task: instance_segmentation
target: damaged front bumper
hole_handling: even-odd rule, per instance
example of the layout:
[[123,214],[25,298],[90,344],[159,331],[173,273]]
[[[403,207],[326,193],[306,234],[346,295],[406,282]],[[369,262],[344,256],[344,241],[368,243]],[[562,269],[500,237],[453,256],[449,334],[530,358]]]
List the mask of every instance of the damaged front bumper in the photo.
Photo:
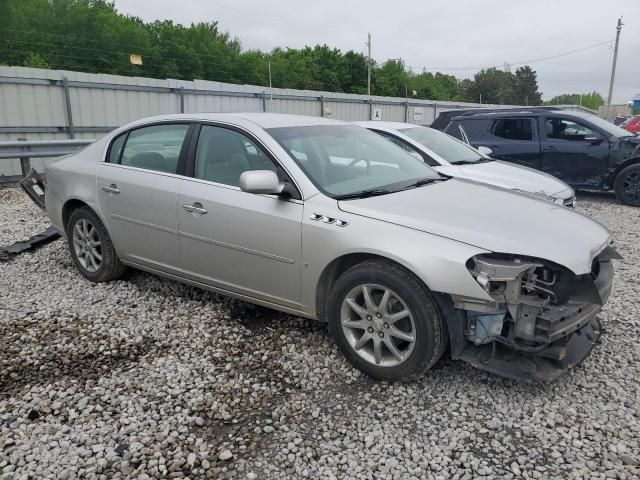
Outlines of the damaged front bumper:
[[449,325],[453,358],[461,359],[478,368],[507,377],[530,382],[554,379],[586,358],[600,337],[601,326],[597,316],[611,293],[614,270],[611,260],[621,258],[612,247],[607,247],[594,259],[591,274],[577,276],[560,266],[541,260],[503,255],[491,255],[474,258],[468,265],[471,273],[494,301],[484,302],[462,297],[454,297],[448,301],[439,298]]

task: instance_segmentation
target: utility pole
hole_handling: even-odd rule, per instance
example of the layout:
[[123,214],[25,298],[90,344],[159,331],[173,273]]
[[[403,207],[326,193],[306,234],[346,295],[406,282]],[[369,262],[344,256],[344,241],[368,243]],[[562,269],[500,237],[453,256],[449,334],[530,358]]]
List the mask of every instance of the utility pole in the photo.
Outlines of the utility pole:
[[371,95],[371,35],[372,34],[368,33],[368,40],[366,44],[368,48],[368,55],[367,59],[368,71],[367,75],[368,75],[367,81],[368,93],[369,98]]
[[616,29],[617,31],[614,52],[610,83],[607,105],[607,114],[610,118],[611,114],[611,107],[615,75],[617,59],[618,50],[620,34],[622,29],[623,24],[621,16],[618,20]]
[[268,65],[269,81],[270,97],[271,101],[273,100],[272,93],[272,81],[271,64],[269,60]]

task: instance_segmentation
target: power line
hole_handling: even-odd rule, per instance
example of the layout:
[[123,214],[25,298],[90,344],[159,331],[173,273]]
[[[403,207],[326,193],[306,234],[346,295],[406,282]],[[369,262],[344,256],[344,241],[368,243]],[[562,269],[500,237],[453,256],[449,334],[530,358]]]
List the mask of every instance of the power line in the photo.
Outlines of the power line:
[[[603,42],[602,42],[578,49],[565,52],[549,56],[523,61],[513,62],[509,62],[509,66],[518,65],[526,65],[554,59],[570,55],[605,45],[609,45],[615,40],[613,39]],[[478,70],[494,68],[501,68],[505,65],[504,63],[490,66],[466,67],[428,67],[420,66],[422,67],[408,66],[412,69],[420,69],[432,71],[451,70]]]

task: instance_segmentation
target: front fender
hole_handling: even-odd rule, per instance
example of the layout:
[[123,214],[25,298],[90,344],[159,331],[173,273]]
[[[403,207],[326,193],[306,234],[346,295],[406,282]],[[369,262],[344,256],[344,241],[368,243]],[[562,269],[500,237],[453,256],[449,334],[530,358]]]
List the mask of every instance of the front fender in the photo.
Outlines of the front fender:
[[[306,205],[302,225],[302,303],[312,316],[316,314],[315,299],[322,273],[333,262],[343,256],[356,253],[375,255],[389,259],[403,266],[423,281],[428,288],[433,291],[486,301],[492,300],[469,273],[465,263],[470,257],[488,252],[480,248],[416,230],[361,216],[347,213],[339,210],[335,201],[333,209],[328,201],[317,205],[310,201]],[[347,226],[339,226],[337,222],[329,223],[311,218],[312,214],[324,215],[347,222]]]

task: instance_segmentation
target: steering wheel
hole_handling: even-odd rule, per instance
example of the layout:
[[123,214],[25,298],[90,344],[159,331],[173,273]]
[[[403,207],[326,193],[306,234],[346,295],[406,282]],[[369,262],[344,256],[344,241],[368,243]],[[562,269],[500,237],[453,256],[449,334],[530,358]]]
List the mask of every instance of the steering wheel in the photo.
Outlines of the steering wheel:
[[353,158],[346,167],[346,172],[348,175],[352,175],[357,172],[352,171],[354,170],[355,165],[361,162],[365,162],[366,163],[366,167],[367,171],[370,167],[370,161],[365,159],[361,159]]

